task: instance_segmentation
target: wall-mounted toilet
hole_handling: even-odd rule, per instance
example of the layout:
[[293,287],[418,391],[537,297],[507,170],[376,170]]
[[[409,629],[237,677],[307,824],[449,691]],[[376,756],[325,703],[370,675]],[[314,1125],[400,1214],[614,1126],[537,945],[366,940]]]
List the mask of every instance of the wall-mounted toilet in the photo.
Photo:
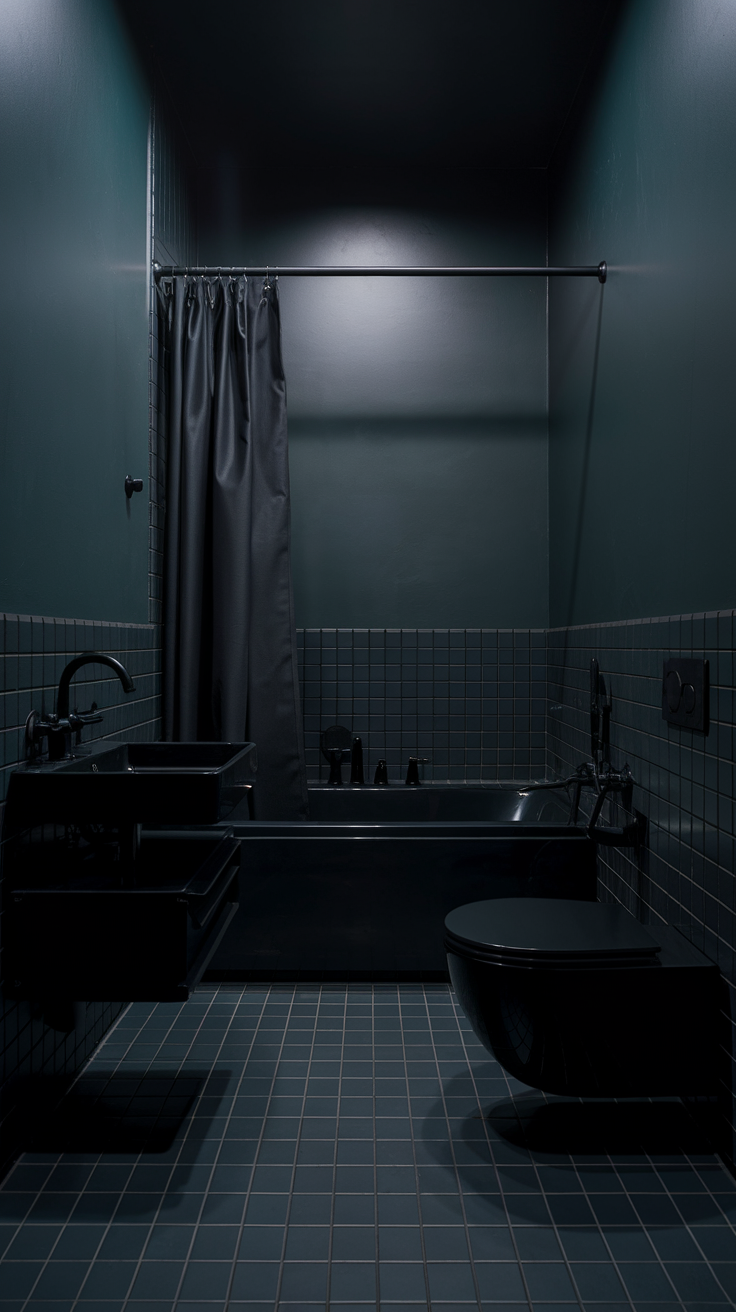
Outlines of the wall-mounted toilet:
[[719,970],[671,926],[644,926],[620,906],[563,899],[510,898],[474,902],[454,909],[445,919],[448,964],[452,985],[478,1039],[512,1076],[547,1093],[576,1096],[629,1097],[714,1095],[717,1085],[716,1067]]

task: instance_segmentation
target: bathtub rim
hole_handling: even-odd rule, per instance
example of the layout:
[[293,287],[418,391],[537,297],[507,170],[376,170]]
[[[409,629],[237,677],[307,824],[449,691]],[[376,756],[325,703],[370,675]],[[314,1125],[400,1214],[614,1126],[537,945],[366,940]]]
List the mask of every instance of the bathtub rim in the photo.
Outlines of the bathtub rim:
[[445,839],[464,840],[492,839],[523,841],[537,841],[541,839],[570,838],[591,842],[585,827],[547,821],[504,822],[494,821],[358,821],[255,821],[231,817],[219,824],[234,829],[236,837],[243,838],[307,839],[314,838],[393,840],[433,841]]

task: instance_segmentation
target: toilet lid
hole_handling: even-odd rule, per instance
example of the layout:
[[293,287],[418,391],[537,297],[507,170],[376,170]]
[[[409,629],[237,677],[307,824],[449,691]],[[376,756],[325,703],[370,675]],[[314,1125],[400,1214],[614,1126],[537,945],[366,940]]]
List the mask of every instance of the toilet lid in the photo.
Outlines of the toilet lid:
[[457,947],[461,953],[468,950],[485,958],[529,965],[565,961],[571,964],[621,960],[652,962],[661,949],[651,932],[620,906],[608,904],[564,899],[506,898],[480,901],[460,906],[449,913],[445,920],[447,949]]

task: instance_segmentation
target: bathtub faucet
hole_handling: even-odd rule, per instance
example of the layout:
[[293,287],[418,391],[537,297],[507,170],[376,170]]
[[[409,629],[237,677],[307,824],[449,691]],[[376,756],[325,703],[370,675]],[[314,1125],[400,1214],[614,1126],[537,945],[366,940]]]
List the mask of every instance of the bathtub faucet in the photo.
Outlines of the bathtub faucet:
[[409,760],[405,784],[411,786],[420,786],[420,781],[418,771],[418,765],[428,763],[428,758],[409,757]]
[[620,796],[624,810],[631,813],[634,781],[628,762],[619,770],[614,770],[609,763],[602,764],[600,759],[582,764],[568,783],[572,783],[572,799],[569,823],[576,825],[582,788],[587,785],[593,788],[597,794],[591,815],[586,827],[587,834],[596,843],[607,846],[640,848],[646,834],[646,821],[644,816],[634,811],[634,820],[622,826],[602,826],[598,824],[604,803],[612,794]]
[[561,780],[528,784],[518,791],[521,796],[536,790],[571,790],[571,808],[567,823],[571,825],[577,825],[582,789],[590,788],[597,794],[591,816],[586,825],[586,832],[594,842],[608,846],[640,848],[646,833],[646,818],[635,811],[635,819],[622,827],[602,826],[598,823],[605,800],[612,795],[619,795],[624,809],[630,812],[632,808],[633,787],[635,782],[627,762],[621,770],[615,770],[608,764],[597,760],[580,763],[573,774]]
[[330,771],[328,784],[334,786],[341,786],[343,782],[342,777],[341,765],[343,757],[343,749],[331,747],[326,749],[326,754],[330,763]]

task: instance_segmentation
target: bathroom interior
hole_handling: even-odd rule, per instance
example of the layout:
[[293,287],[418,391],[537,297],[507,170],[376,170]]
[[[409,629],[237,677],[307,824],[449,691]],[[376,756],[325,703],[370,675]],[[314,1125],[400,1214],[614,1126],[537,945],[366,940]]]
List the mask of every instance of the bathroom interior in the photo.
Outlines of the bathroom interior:
[[[736,1221],[733,996],[736,974],[734,623],[736,619],[732,363],[736,334],[725,258],[736,217],[736,10],[722,0],[572,0],[437,4],[211,0],[7,0],[0,9],[0,156],[3,162],[2,473],[0,480],[2,910],[0,914],[0,1309],[190,1309],[582,1309],[702,1312],[736,1304]],[[239,734],[182,728],[187,682],[171,655],[173,558],[174,446],[179,339],[173,309],[237,285],[254,315],[267,306],[275,364],[265,392],[288,417],[288,492],[281,496],[281,679],[293,678],[293,753],[281,786],[269,759],[272,685],[264,681]],[[101,862],[105,824],[116,826],[115,860],[169,873],[160,897],[141,875],[98,903],[94,872],[77,884],[79,837]],[[331,277],[282,271],[340,267]]]

